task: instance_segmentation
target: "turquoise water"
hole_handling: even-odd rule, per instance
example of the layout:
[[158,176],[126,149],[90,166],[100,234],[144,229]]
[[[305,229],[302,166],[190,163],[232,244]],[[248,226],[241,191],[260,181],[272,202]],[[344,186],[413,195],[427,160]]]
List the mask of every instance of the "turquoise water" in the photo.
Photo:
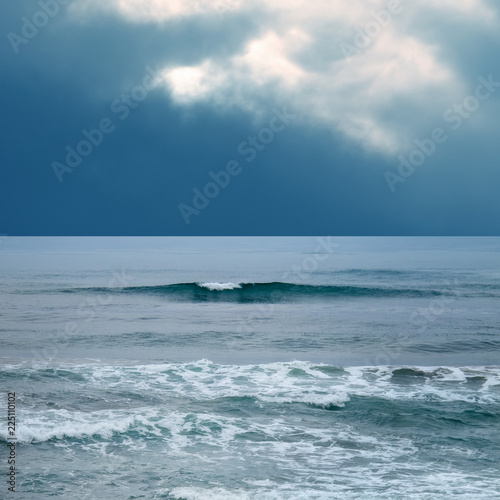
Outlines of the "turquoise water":
[[[6,238],[0,247],[2,279],[0,379],[3,395],[0,410],[6,416],[7,392],[16,392],[17,498],[313,499],[374,498],[389,499],[500,498],[500,311],[499,238],[267,238],[194,238],[80,239]],[[0,440],[7,441],[7,424],[0,428]],[[8,497],[6,483],[0,497]]]

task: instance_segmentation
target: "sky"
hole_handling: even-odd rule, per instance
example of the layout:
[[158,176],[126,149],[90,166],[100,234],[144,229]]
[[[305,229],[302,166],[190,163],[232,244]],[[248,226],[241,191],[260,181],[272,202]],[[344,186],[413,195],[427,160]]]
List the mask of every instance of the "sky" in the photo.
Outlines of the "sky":
[[0,5],[0,70],[1,128],[0,233],[4,235],[186,236],[251,235],[500,235],[500,181],[500,5],[495,0],[313,0],[18,0]]

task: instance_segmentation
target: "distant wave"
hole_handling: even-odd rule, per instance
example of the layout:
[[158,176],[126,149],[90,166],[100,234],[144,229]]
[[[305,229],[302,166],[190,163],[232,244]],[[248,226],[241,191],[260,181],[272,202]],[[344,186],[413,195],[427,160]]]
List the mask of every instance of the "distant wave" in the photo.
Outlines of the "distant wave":
[[185,283],[162,285],[125,287],[121,288],[105,288],[101,287],[65,289],[61,292],[70,293],[76,293],[81,292],[150,295],[160,295],[173,300],[188,302],[205,302],[209,301],[230,302],[275,302],[309,300],[307,299],[321,300],[364,297],[432,297],[450,294],[441,290],[346,285],[312,285],[277,282],[258,283],[201,282],[199,283]]

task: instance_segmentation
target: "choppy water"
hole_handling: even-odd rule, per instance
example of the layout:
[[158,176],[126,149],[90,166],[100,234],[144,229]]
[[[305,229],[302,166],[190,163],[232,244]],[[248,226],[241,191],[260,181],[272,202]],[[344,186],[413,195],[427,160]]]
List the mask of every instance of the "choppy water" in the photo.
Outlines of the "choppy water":
[[[17,392],[17,497],[26,498],[296,499],[371,498],[395,499],[500,498],[500,239],[437,238],[336,238],[321,245],[316,238],[265,239],[6,239],[0,248],[2,283],[0,384],[3,392]],[[0,429],[0,441],[8,439],[6,425]],[[6,396],[0,410],[6,416]],[[7,484],[0,495],[7,496]]]

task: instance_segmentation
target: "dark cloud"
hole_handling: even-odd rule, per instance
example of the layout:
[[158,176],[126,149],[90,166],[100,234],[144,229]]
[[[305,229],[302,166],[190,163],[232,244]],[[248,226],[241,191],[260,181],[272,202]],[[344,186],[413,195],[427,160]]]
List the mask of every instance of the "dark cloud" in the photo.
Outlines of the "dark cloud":
[[[386,170],[397,172],[398,156],[363,148],[344,134],[310,120],[275,88],[250,97],[261,118],[238,107],[223,108],[206,99],[184,106],[173,100],[165,88],[156,88],[122,121],[111,109],[111,103],[141,83],[148,68],[198,65],[208,58],[221,64],[230,56],[242,53],[244,45],[263,30],[258,18],[234,14],[223,21],[198,17],[165,22],[161,25],[130,23],[115,15],[102,15],[77,22],[61,6],[61,12],[15,55],[7,34],[21,31],[23,15],[29,18],[40,8],[37,1],[20,0],[3,6],[0,28],[5,37],[0,49],[2,72],[0,79],[3,124],[0,142],[2,153],[0,232],[15,235],[258,235],[336,234],[340,235],[499,234],[500,199],[495,191],[500,182],[499,166],[498,123],[491,114],[498,109],[500,89],[460,129],[449,134],[449,139],[392,193],[383,177]],[[435,17],[426,25],[417,23],[422,40],[440,45],[440,55],[455,69],[469,90],[474,88],[476,76],[492,74],[500,81],[497,35],[473,25],[465,33],[457,33],[450,20]],[[388,95],[397,105],[377,111],[381,123],[404,128],[409,120],[416,138],[423,138],[431,126],[442,126],[442,113],[455,101],[437,100],[430,118],[419,113],[419,102],[433,96],[421,95],[412,100]],[[50,164],[64,161],[66,145],[74,148],[83,138],[81,130],[96,128],[102,118],[109,118],[116,128],[72,173],[65,174],[60,184]],[[223,170],[230,160],[237,160],[244,170],[186,225],[178,208],[180,203],[192,204],[195,188],[202,190],[211,179],[209,172]],[[238,151],[239,144],[258,133],[273,117],[273,109],[285,107],[299,116],[272,140],[250,163]],[[309,51],[296,59],[308,71],[321,71],[335,55],[316,42],[317,59]]]

